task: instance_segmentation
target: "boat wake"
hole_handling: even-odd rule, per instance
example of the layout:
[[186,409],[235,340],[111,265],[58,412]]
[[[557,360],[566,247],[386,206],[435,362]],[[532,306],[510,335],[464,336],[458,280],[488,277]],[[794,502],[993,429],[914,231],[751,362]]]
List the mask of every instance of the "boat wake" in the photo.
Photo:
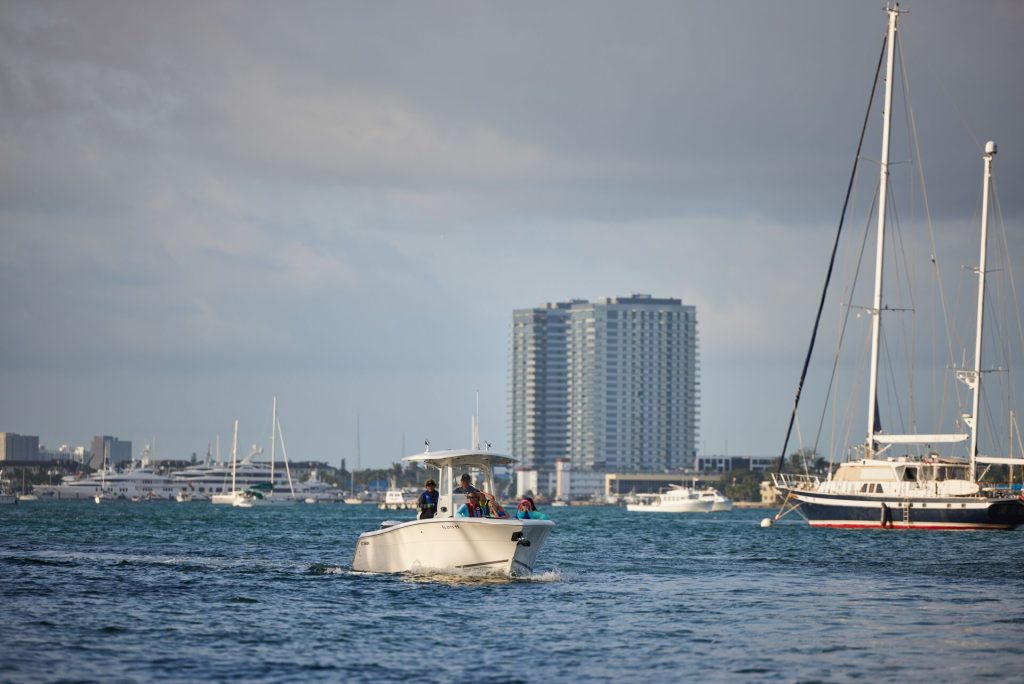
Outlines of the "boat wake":
[[[500,584],[561,582],[568,577],[560,571],[553,570],[510,577],[506,575],[478,568],[467,569],[453,568],[432,569],[418,568],[417,570],[399,574],[402,582],[433,584],[443,584],[451,586],[474,586]],[[355,571],[348,567],[318,563],[314,563],[308,566],[306,574],[315,576],[328,575],[346,575],[376,577],[381,577],[385,574],[359,571]]]
[[334,575],[348,573],[352,572],[350,568],[329,565],[317,563],[313,563],[309,567],[306,574],[313,575]]

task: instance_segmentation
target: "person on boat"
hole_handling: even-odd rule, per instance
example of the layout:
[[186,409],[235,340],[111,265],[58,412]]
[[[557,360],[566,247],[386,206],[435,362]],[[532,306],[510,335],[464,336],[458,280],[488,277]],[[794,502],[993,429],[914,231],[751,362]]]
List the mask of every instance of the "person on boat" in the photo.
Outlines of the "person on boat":
[[470,475],[467,473],[463,473],[460,478],[460,486],[455,489],[453,493],[466,494],[473,492],[478,492],[479,490],[472,485]]
[[438,497],[438,492],[436,488],[436,482],[432,479],[428,479],[425,483],[425,491],[420,494],[418,501],[418,506],[419,512],[418,519],[428,519],[434,517],[437,509]]
[[535,507],[530,498],[525,497],[519,502],[515,516],[518,519],[533,519],[546,520],[550,518],[544,513],[537,512]]
[[484,517],[484,510],[480,503],[481,498],[479,492],[475,491],[466,493],[467,501],[458,508],[455,513],[456,517]]
[[530,512],[538,511],[533,498],[529,496],[524,496],[522,499],[529,503],[529,508]]
[[508,518],[509,516],[505,510],[492,494],[480,491],[480,504],[484,511],[484,517],[495,518]]

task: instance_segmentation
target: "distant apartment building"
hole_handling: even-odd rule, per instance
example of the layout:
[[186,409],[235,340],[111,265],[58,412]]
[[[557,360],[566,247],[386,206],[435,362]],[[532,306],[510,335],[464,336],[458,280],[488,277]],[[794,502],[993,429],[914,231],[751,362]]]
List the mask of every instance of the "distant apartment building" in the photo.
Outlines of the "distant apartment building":
[[10,432],[0,432],[0,461],[17,462],[31,462],[41,460],[39,445],[39,436],[22,435]]
[[94,436],[91,443],[91,452],[88,464],[91,469],[98,469],[106,465],[113,466],[132,461],[132,441],[123,441],[111,436]]
[[695,308],[676,299],[634,295],[591,301],[575,300],[513,311],[508,396],[510,450],[522,468],[536,470],[542,475],[554,472],[557,460],[567,459],[573,472],[660,472],[694,467],[698,432],[698,378],[697,325]]

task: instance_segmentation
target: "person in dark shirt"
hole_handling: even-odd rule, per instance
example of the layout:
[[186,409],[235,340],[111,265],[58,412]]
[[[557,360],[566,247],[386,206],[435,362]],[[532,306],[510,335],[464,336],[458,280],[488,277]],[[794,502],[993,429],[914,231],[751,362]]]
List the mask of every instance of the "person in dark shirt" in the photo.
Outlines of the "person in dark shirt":
[[471,484],[471,477],[467,472],[460,476],[460,486],[455,489],[453,493],[466,494],[473,492],[477,492],[480,491]]
[[419,513],[418,518],[423,519],[433,518],[436,514],[438,499],[438,492],[436,488],[436,482],[432,479],[428,479],[425,484],[426,491],[422,492],[418,500]]

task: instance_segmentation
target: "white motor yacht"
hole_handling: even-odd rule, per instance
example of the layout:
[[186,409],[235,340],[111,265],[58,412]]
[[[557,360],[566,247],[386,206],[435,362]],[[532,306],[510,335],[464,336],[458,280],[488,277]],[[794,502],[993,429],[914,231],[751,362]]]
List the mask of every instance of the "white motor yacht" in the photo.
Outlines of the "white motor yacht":
[[707,500],[712,502],[711,512],[727,512],[733,510],[733,504],[732,500],[724,495],[716,489],[712,488],[707,488],[700,493],[701,500]]
[[380,529],[362,533],[357,541],[352,564],[352,570],[387,573],[410,572],[436,573],[474,571],[511,576],[532,572],[538,553],[554,524],[551,520],[456,517],[456,510],[464,501],[464,495],[454,491],[455,480],[462,472],[478,472],[477,483],[484,491],[493,491],[492,466],[515,463],[516,459],[477,450],[450,450],[423,453],[403,458],[408,463],[425,465],[439,470],[439,494],[437,514],[432,518],[398,522],[385,520]]
[[643,495],[637,495],[638,502],[627,504],[627,510],[633,512],[686,513],[698,512],[703,513],[711,512],[713,505],[713,501],[702,498],[700,492],[682,485],[670,484],[668,489],[657,494]]

